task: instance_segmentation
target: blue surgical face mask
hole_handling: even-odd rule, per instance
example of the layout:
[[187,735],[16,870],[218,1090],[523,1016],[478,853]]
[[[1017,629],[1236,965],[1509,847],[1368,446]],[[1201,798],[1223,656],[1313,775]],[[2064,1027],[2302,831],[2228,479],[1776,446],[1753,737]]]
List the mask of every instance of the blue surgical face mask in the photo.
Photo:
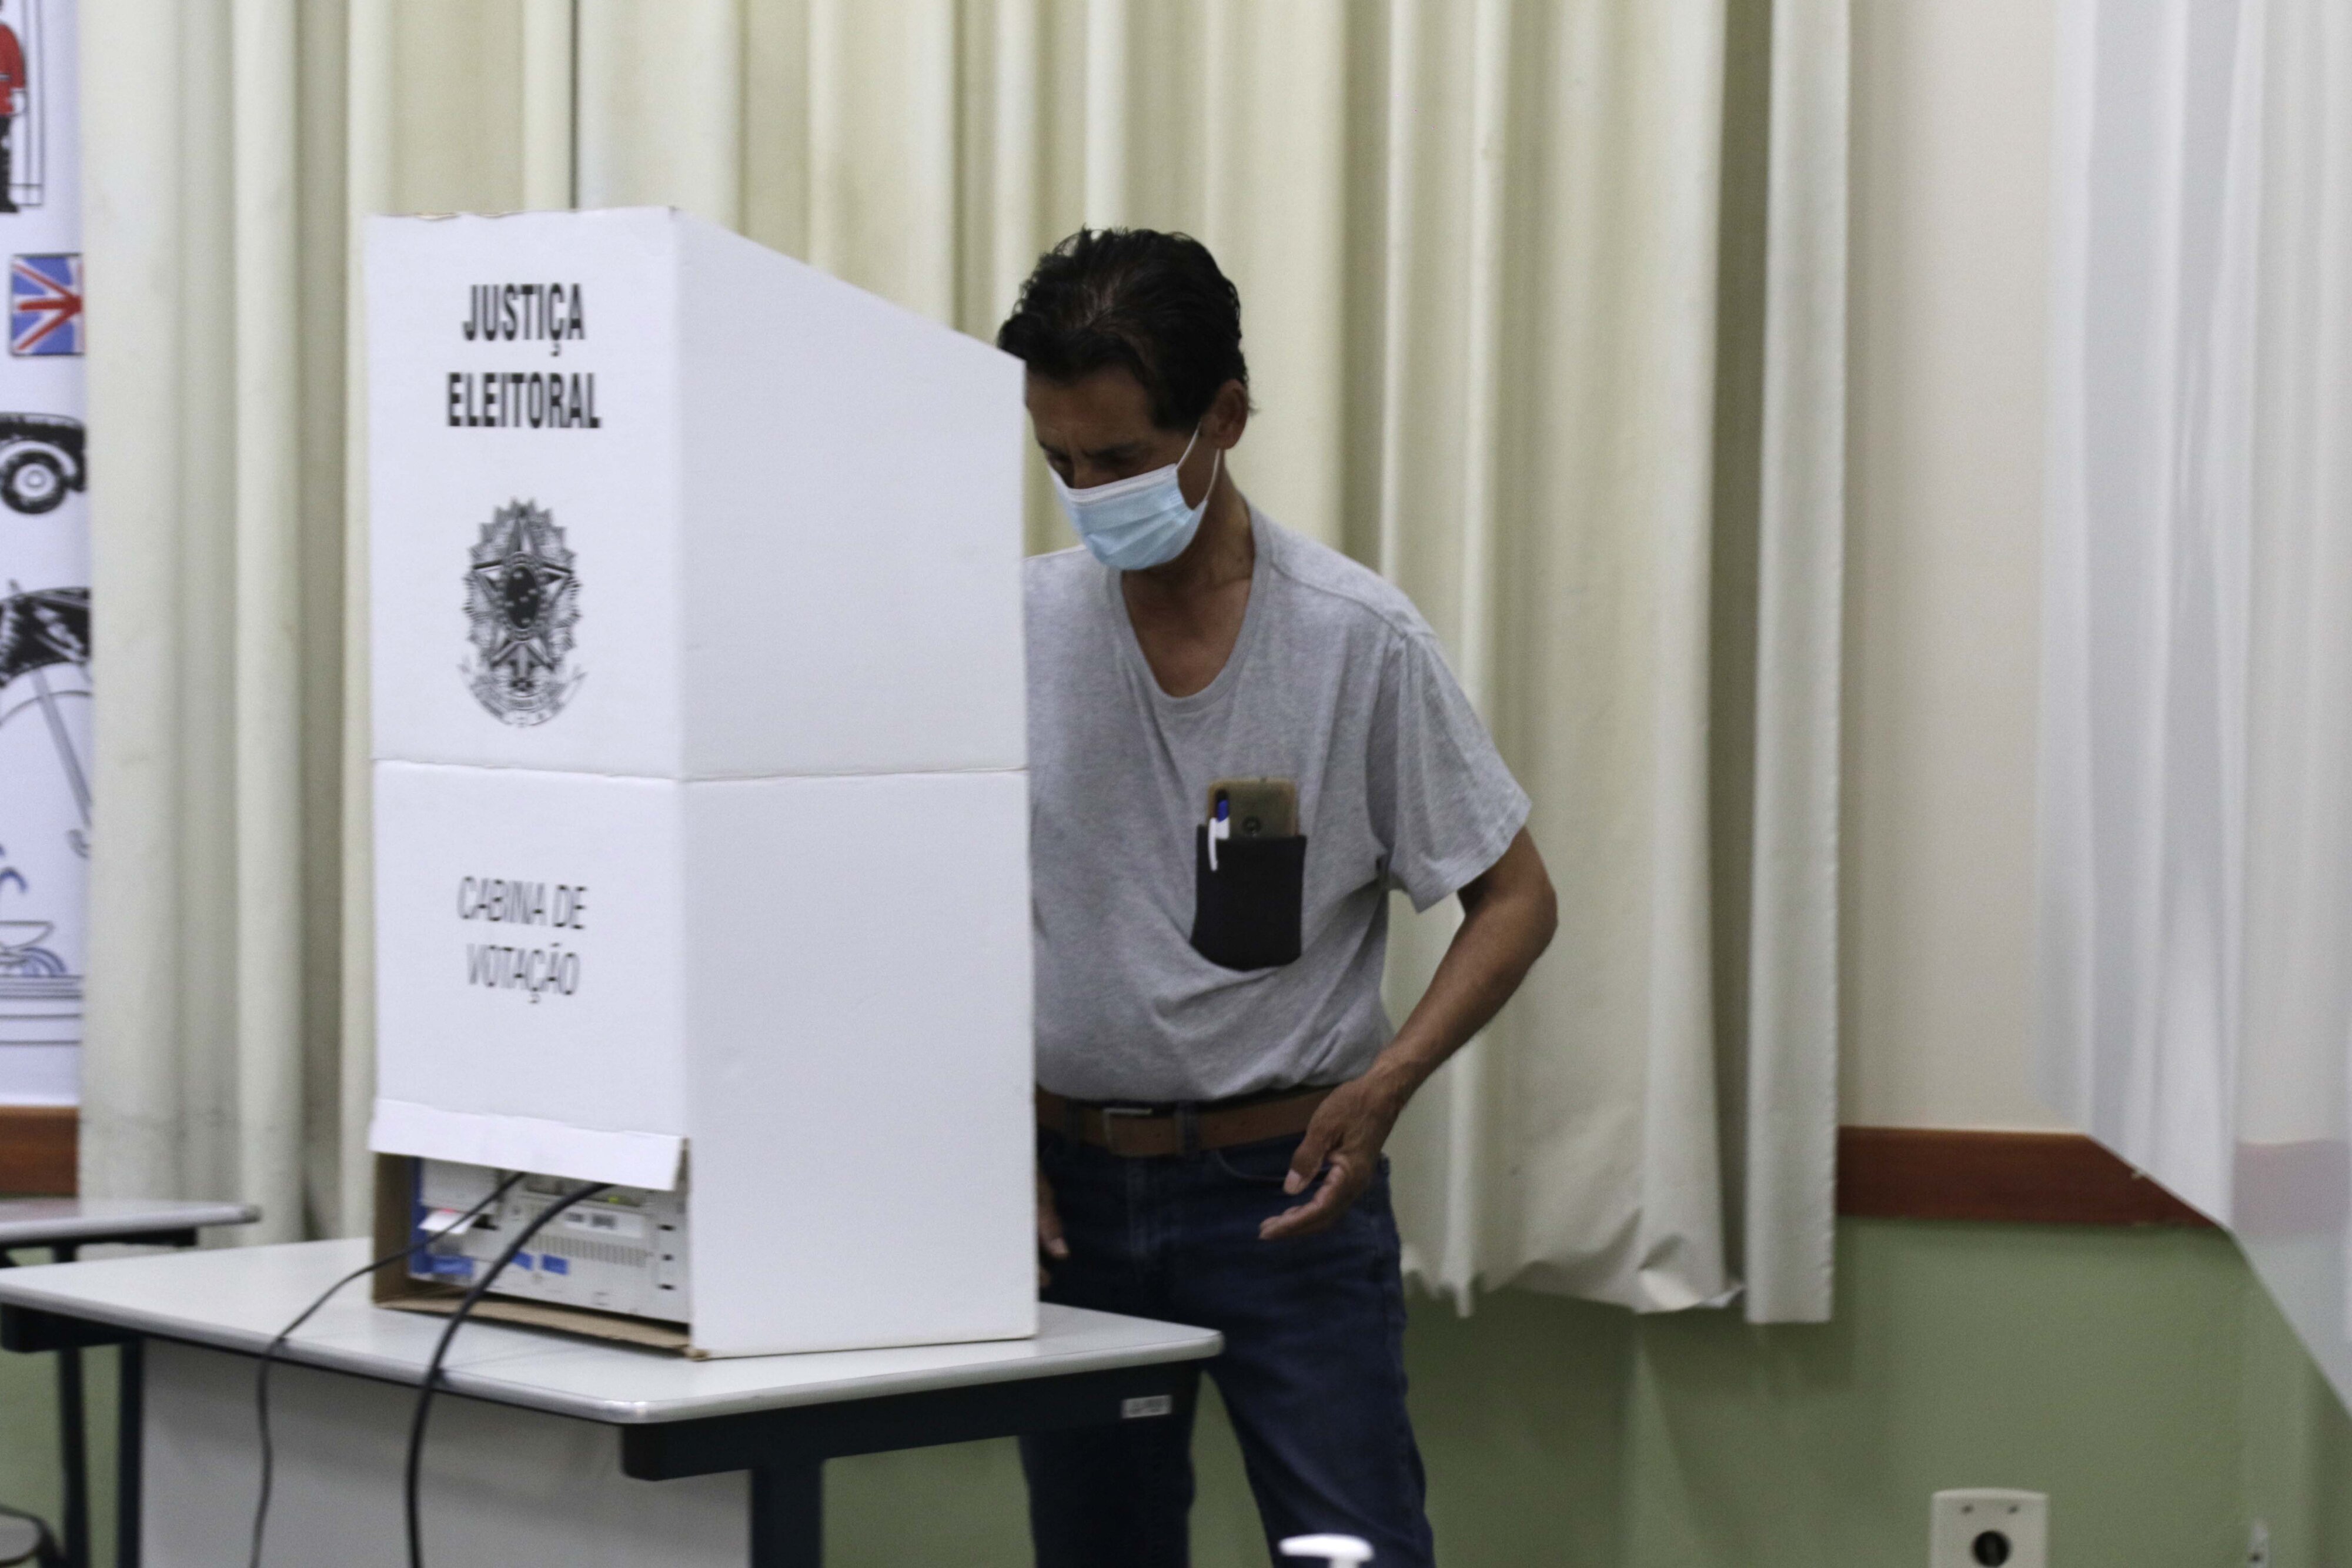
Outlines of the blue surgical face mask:
[[1213,465],[1212,478],[1198,507],[1185,504],[1178,473],[1198,439],[1198,428],[1176,463],[1118,481],[1075,490],[1054,473],[1056,494],[1076,532],[1090,552],[1106,566],[1134,571],[1161,565],[1181,554],[1194,538],[1214,488],[1222,452]]

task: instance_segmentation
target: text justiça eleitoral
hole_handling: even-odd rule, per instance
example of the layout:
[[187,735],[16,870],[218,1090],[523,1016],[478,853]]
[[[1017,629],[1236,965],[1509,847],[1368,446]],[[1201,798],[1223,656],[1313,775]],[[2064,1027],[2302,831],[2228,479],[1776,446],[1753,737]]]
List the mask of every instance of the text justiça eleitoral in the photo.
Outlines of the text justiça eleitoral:
[[[446,382],[446,420],[450,428],[599,429],[603,423],[597,410],[595,371],[450,371]],[[464,341],[484,343],[545,342],[550,355],[560,355],[566,342],[585,340],[584,286],[577,283],[530,282],[472,285],[460,329]]]

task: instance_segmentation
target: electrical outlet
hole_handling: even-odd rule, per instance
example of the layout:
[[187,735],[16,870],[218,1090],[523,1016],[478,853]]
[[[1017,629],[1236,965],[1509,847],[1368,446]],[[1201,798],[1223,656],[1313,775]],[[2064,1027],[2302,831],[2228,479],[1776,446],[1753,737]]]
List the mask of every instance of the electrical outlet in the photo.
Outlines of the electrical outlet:
[[2256,1520],[2251,1524],[2247,1561],[2248,1568],[2269,1568],[2272,1559],[2270,1534],[2265,1521]]
[[1997,1489],[1938,1490],[1931,1500],[1931,1568],[2047,1568],[2047,1494]]

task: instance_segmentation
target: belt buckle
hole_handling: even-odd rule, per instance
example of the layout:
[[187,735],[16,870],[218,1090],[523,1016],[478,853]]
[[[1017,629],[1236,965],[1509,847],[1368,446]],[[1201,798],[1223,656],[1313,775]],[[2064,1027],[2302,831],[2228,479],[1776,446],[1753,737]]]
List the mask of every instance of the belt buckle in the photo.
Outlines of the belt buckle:
[[1148,1106],[1103,1104],[1097,1108],[1102,1120],[1104,1145],[1107,1151],[1116,1155],[1124,1155],[1125,1152],[1118,1145],[1118,1139],[1114,1130],[1117,1118],[1147,1119],[1158,1113]]

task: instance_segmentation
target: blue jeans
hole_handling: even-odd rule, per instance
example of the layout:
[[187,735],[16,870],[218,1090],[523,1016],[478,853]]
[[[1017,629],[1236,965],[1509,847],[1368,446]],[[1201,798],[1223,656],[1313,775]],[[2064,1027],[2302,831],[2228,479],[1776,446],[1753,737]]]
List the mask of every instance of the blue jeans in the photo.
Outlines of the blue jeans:
[[[1336,1531],[1363,1537],[1375,1548],[1374,1568],[1428,1568],[1433,1561],[1423,1468],[1407,1416],[1402,1346],[1405,1311],[1385,1160],[1379,1176],[1335,1227],[1315,1237],[1268,1242],[1257,1239],[1259,1223],[1297,1201],[1281,1191],[1297,1136],[1181,1156],[1129,1159],[1047,1133],[1040,1136],[1040,1166],[1053,1188],[1072,1255],[1052,1265],[1045,1301],[1213,1328],[1224,1336],[1224,1351],[1207,1365],[1233,1420],[1274,1562],[1276,1540],[1295,1534]],[[1188,1512],[1194,1495],[1190,1414],[1045,1435],[1022,1442],[1038,1568],[1184,1568],[1189,1562]]]

